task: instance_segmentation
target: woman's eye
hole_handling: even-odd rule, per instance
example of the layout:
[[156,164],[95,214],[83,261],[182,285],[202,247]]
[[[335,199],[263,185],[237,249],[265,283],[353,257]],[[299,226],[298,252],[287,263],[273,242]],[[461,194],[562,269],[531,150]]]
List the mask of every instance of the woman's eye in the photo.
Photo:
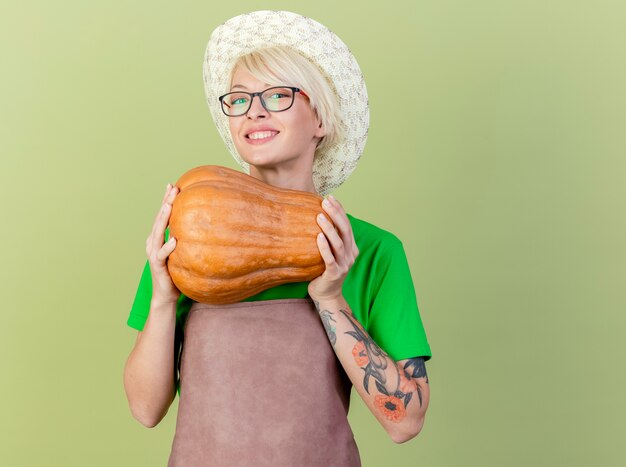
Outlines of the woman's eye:
[[288,97],[286,94],[277,92],[269,96],[270,99],[276,99]]
[[239,97],[232,100],[231,104],[234,105],[241,105],[246,103],[247,101],[247,99],[243,97]]

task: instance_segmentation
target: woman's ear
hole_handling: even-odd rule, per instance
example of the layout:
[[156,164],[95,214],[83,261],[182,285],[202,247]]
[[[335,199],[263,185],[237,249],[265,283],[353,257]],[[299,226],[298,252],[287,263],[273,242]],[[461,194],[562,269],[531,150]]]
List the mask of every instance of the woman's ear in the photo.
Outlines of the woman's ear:
[[319,122],[318,126],[315,133],[315,136],[321,138],[325,136],[326,136],[326,131],[324,127],[322,122],[318,120]]

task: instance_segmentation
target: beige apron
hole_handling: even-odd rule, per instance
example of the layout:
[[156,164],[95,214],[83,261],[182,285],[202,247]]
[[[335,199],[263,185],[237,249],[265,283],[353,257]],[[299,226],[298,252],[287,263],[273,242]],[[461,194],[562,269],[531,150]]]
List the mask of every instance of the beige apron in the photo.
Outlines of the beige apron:
[[281,299],[223,305],[193,304],[184,326],[184,342],[181,359],[181,387],[176,430],[168,467],[263,467],[357,467],[361,466],[358,449],[347,419],[352,385],[336,356],[312,301],[308,299]]

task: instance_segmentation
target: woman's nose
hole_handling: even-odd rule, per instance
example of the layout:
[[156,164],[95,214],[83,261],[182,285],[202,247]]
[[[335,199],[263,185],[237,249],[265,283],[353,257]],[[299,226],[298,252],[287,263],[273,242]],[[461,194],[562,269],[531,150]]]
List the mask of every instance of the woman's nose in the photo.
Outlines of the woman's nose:
[[253,118],[251,119],[259,118],[263,118],[268,116],[268,112],[262,105],[260,96],[253,96],[251,103],[251,106],[247,113],[248,118]]

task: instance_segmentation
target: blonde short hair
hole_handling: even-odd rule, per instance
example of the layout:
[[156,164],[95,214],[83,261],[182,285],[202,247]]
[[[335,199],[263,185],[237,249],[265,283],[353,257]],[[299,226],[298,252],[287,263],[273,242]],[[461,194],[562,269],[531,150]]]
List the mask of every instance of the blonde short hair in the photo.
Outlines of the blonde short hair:
[[232,68],[229,81],[231,84],[235,69],[241,67],[250,73],[257,79],[271,85],[287,85],[301,88],[309,98],[310,106],[320,120],[326,133],[317,145],[316,153],[333,144],[343,139],[345,132],[344,125],[336,93],[322,73],[314,64],[291,47],[285,46],[275,46],[256,50],[248,54],[240,56]]

